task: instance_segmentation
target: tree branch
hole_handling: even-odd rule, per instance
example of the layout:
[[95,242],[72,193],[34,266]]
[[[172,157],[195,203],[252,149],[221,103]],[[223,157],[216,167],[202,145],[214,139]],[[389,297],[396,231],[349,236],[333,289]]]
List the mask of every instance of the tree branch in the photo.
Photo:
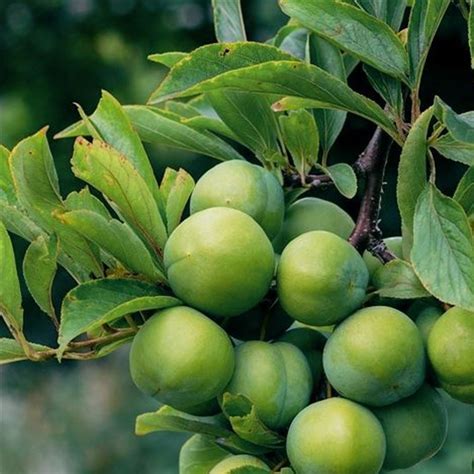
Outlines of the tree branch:
[[382,239],[382,235],[379,225],[379,215],[381,200],[385,169],[391,143],[390,138],[378,127],[375,131],[365,150],[360,154],[358,159],[353,166],[358,177],[365,179],[366,184],[364,194],[354,230],[349,238],[349,242],[361,253],[366,249],[384,263],[396,258],[387,248]]

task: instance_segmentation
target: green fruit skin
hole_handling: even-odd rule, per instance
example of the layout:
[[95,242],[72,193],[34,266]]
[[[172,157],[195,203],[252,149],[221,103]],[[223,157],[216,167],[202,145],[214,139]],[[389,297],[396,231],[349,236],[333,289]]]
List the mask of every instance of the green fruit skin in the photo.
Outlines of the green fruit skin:
[[130,370],[133,381],[140,390],[146,394],[154,397],[161,402],[179,409],[204,403],[216,397],[230,380],[234,367],[234,353],[231,341],[225,332],[216,323],[192,308],[181,306],[159,311],[148,320],[134,338],[130,353]]
[[284,214],[284,195],[283,190],[278,181],[270,172],[259,166],[241,160],[232,160],[218,164],[208,171],[199,179],[191,196],[190,209],[192,214],[213,207],[227,207],[239,210],[251,216],[264,230],[271,240],[278,233],[282,225]]
[[180,224],[169,237],[164,250],[164,260],[170,286],[176,296],[188,304],[210,315],[223,317],[239,315],[255,306],[266,294],[270,286],[274,271],[274,253],[270,242],[261,228],[256,222],[243,212],[228,208],[216,207],[194,214]]
[[261,420],[270,428],[277,429],[288,426],[295,415],[309,403],[313,385],[310,367],[303,353],[293,345],[281,342],[272,344],[261,341],[250,341],[242,344],[235,349],[235,370],[231,380],[224,391],[235,395],[242,394],[252,401]]
[[230,456],[219,462],[210,472],[210,474],[228,474],[234,470],[240,468],[247,467],[251,467],[260,468],[259,471],[263,470],[267,472],[272,472],[266,463],[255,457],[250,455],[240,454],[242,455],[236,455]]
[[368,409],[354,402],[340,398],[331,398],[311,404],[298,414],[290,426],[287,439],[287,453],[292,466],[297,474],[374,474],[379,473],[384,459],[386,447],[385,435],[379,421]]
[[418,392],[411,396],[385,407],[373,409],[374,413],[381,423],[385,433],[387,444],[386,455],[383,468],[387,470],[405,469],[433,456],[441,449],[447,436],[448,420],[446,408],[440,394],[428,385],[424,385]]
[[332,202],[317,198],[311,197],[301,199],[290,205],[286,212],[284,221],[280,232],[273,241],[274,248],[277,253],[281,253],[288,243],[300,235],[312,231],[325,231],[333,233],[337,235],[343,239],[347,239],[351,233],[355,225],[353,219],[341,208]]
[[[402,243],[402,237],[396,236],[383,239],[383,240],[387,247],[395,256],[399,258],[403,258]],[[382,267],[382,263],[368,251],[366,250],[363,254],[364,263],[365,262],[369,272],[371,279],[375,272],[375,271]]]
[[326,337],[316,330],[308,328],[296,328],[288,331],[283,336],[279,338],[279,342],[286,342],[294,345],[300,349],[306,357],[312,373],[314,386],[317,386],[320,382],[323,370],[322,363],[322,352],[324,345],[327,341]]
[[323,231],[315,231],[303,234],[292,241],[285,249],[282,254],[277,272],[277,287],[280,303],[285,311],[295,319],[304,323],[316,326],[320,326],[333,324],[345,318],[361,306],[364,300],[369,278],[367,269],[362,258],[354,248],[346,241],[334,234]]
[[361,309],[338,326],[328,340],[323,351],[323,367],[329,382],[342,396],[372,406],[385,406],[415,393],[422,384],[425,376],[425,352],[422,337],[413,321],[403,313],[390,307],[375,306]]
[[259,304],[247,312],[237,316],[226,319],[221,325],[231,337],[235,338],[242,341],[257,340],[272,340],[277,338],[283,334],[292,324],[295,321],[277,304],[270,308],[263,304]]
[[217,398],[211,398],[213,399],[198,404],[188,405],[190,406],[181,405],[179,409],[184,412],[196,416],[213,416],[219,414],[221,411]]
[[445,391],[454,398],[466,403],[474,404],[474,313],[458,307],[453,307],[448,310],[436,321],[429,335],[427,349],[430,362],[438,380]]
[[415,322],[422,336],[425,346],[427,346],[429,335],[432,329],[436,322],[440,317],[443,313],[442,309],[436,306],[427,306],[421,310],[415,318]]

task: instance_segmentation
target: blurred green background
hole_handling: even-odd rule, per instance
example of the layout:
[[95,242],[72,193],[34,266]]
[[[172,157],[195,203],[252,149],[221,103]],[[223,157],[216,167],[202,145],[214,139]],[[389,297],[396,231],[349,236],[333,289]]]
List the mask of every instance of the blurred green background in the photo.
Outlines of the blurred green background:
[[[123,103],[143,103],[164,74],[162,67],[145,60],[148,53],[170,51],[189,51],[200,45],[214,41],[209,0],[4,0],[0,5],[0,142],[11,148],[20,139],[46,125],[50,126],[49,137],[78,118],[73,102],[79,102],[88,113],[93,110],[103,89],[110,91]],[[105,360],[81,363],[72,362],[35,364],[23,363],[0,368],[0,474],[28,474],[177,473],[178,447],[187,436],[168,434],[154,434],[140,439],[133,434],[135,415],[156,409],[157,404],[141,395],[132,385],[128,372],[127,347]],[[423,84],[422,104],[428,105],[437,93],[458,112],[474,109],[473,75],[469,67],[465,22],[453,7],[443,23],[431,53]],[[438,457],[404,472],[416,474],[466,474],[471,472],[474,437],[474,413],[468,406],[446,399],[451,420],[448,441]],[[276,0],[248,0],[243,2],[249,38],[266,41],[286,19],[278,10]],[[364,147],[374,127],[358,118],[351,117],[330,159],[352,162]],[[162,148],[148,148],[149,153],[158,174],[168,165],[185,167],[197,176],[212,164],[212,160]],[[24,301],[27,335],[35,341],[54,344],[54,335],[47,320],[24,290]],[[393,182],[397,149],[389,165],[382,217],[385,236],[400,233]],[[51,142],[64,194],[78,186],[68,168],[72,141]],[[451,193],[463,169],[438,157],[438,184],[444,192]],[[351,86],[376,99],[360,71],[351,76]],[[62,272],[56,280],[57,303],[73,283]],[[354,216],[358,202],[342,201],[329,190],[321,196],[337,200]],[[19,265],[27,245],[16,238],[14,243]]]

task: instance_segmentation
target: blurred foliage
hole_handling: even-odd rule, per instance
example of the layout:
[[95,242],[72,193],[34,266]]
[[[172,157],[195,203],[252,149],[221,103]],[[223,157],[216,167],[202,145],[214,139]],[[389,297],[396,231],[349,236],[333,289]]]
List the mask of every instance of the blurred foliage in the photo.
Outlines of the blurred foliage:
[[[189,51],[200,45],[215,41],[209,0],[4,0],[0,5],[0,142],[11,148],[20,139],[47,124],[51,127],[50,136],[76,120],[77,115],[73,102],[79,102],[88,113],[94,109],[102,89],[110,90],[123,103],[143,103],[165,72],[163,68],[146,60],[148,53],[169,51]],[[90,363],[37,364],[25,363],[0,368],[1,385],[0,406],[0,470],[1,474],[176,473],[179,446],[185,437],[166,433],[138,439],[133,433],[134,417],[141,412],[155,409],[157,404],[140,394],[132,385],[128,372],[127,348],[107,359]],[[464,20],[455,9],[451,9],[441,27],[430,54],[422,86],[422,104],[430,104],[435,94],[439,95],[458,112],[474,109],[473,73],[470,69]],[[441,453],[432,460],[404,472],[415,474],[466,474],[471,467],[474,426],[471,412],[459,403],[447,399],[451,424],[447,443]],[[249,39],[266,41],[285,20],[274,0],[244,0],[243,5]],[[341,159],[352,163],[372,133],[372,126],[360,118],[351,117],[333,153]],[[162,148],[148,150],[158,174],[168,165],[185,167],[197,177],[212,164],[212,160]],[[393,182],[385,188],[382,226],[387,236],[400,233],[393,181],[397,162],[395,149],[388,170],[387,181]],[[42,334],[42,342],[53,343],[53,334],[47,320],[24,290],[27,334]],[[72,141],[51,142],[64,194],[77,186],[69,168]],[[452,193],[454,184],[462,173],[462,168],[440,158],[438,162],[439,187],[446,193]],[[351,87],[378,100],[359,70],[351,76]],[[73,283],[63,272],[55,279],[56,305]],[[324,198],[336,200],[354,215],[357,211],[358,200],[343,200],[328,190],[317,193]],[[26,248],[25,243],[15,239],[15,246],[19,263]]]

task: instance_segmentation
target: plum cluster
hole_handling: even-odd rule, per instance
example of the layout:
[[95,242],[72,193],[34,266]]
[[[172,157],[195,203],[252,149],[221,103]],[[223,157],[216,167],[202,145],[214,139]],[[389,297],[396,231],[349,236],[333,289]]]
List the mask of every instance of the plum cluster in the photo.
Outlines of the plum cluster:
[[[350,216],[335,204],[316,198],[302,198],[285,209],[282,187],[269,171],[245,161],[229,161],[214,167],[199,180],[191,197],[190,214],[171,234],[163,254],[171,291],[187,305],[164,309],[148,319],[135,338],[130,353],[130,371],[137,388],[161,402],[193,415],[207,416],[219,414],[225,394],[242,394],[252,402],[261,421],[270,429],[285,435],[287,460],[297,474],[322,473],[369,474],[409,467],[438,453],[446,437],[447,416],[443,401],[435,386],[440,386],[451,396],[467,403],[474,403],[474,315],[458,307],[445,311],[432,302],[415,303],[408,315],[400,310],[396,300],[367,301],[367,288],[379,262],[369,255],[361,256],[346,240],[355,226]],[[243,466],[271,472],[265,458],[232,454],[215,465],[210,473],[227,473]],[[401,238],[386,241],[395,254],[401,255]]]

